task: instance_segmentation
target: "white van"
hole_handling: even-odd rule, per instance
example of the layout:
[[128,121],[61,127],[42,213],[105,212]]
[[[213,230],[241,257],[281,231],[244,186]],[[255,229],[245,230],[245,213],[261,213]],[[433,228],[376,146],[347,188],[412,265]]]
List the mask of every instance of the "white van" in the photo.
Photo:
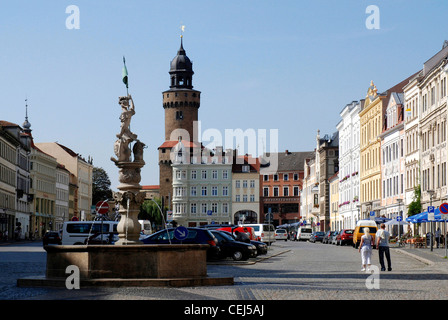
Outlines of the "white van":
[[313,232],[311,227],[299,227],[298,231],[297,232],[296,238],[298,241],[303,240],[305,241],[310,239],[312,232]]
[[94,235],[96,233],[101,233],[108,235],[111,233],[117,233],[117,229],[118,221],[69,221],[64,223],[61,231],[62,233],[62,245],[84,245],[84,241],[90,236]]
[[144,235],[148,235],[152,234],[152,230],[150,221],[148,220],[138,220],[141,226],[141,231]]
[[273,225],[269,224],[244,224],[240,226],[252,227],[257,238],[257,239],[261,239],[259,241],[267,243],[269,245],[276,241],[275,238],[275,229]]

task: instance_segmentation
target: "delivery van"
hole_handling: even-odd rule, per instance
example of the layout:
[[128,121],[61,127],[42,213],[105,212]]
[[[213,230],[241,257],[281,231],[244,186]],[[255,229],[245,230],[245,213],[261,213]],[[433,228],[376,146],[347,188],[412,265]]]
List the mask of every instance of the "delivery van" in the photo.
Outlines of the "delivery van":
[[374,244],[375,242],[375,235],[378,229],[376,222],[372,220],[359,220],[356,225],[353,235],[353,246],[354,248],[358,248],[360,244],[361,240],[361,238],[364,234],[364,230],[362,230],[366,227],[370,229],[369,233],[373,238]]

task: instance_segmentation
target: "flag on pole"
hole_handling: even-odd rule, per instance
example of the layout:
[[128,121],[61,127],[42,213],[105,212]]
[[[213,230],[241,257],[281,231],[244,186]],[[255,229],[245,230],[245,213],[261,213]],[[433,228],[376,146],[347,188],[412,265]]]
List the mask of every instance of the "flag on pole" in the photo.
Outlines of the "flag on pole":
[[125,62],[125,58],[123,55],[123,62],[124,64],[122,72],[122,78],[123,82],[126,86],[127,89],[128,87],[128,73]]

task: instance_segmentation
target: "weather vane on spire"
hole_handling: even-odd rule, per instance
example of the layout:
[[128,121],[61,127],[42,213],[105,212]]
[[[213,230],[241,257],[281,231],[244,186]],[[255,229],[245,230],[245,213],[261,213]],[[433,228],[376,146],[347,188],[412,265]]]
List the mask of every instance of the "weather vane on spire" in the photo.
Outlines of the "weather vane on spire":
[[183,38],[183,33],[185,30],[185,25],[181,24],[180,28],[181,32],[181,38]]

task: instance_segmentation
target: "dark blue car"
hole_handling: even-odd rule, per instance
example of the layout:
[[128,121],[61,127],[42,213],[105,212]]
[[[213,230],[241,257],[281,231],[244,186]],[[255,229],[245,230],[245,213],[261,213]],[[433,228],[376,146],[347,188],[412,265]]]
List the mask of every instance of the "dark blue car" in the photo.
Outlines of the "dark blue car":
[[188,236],[183,240],[177,240],[174,234],[175,228],[171,228],[162,230],[146,237],[139,239],[144,244],[207,244],[210,246],[207,250],[207,259],[214,259],[218,258],[220,253],[220,249],[217,245],[217,241],[215,237],[211,234],[209,230],[200,228],[188,227]]

